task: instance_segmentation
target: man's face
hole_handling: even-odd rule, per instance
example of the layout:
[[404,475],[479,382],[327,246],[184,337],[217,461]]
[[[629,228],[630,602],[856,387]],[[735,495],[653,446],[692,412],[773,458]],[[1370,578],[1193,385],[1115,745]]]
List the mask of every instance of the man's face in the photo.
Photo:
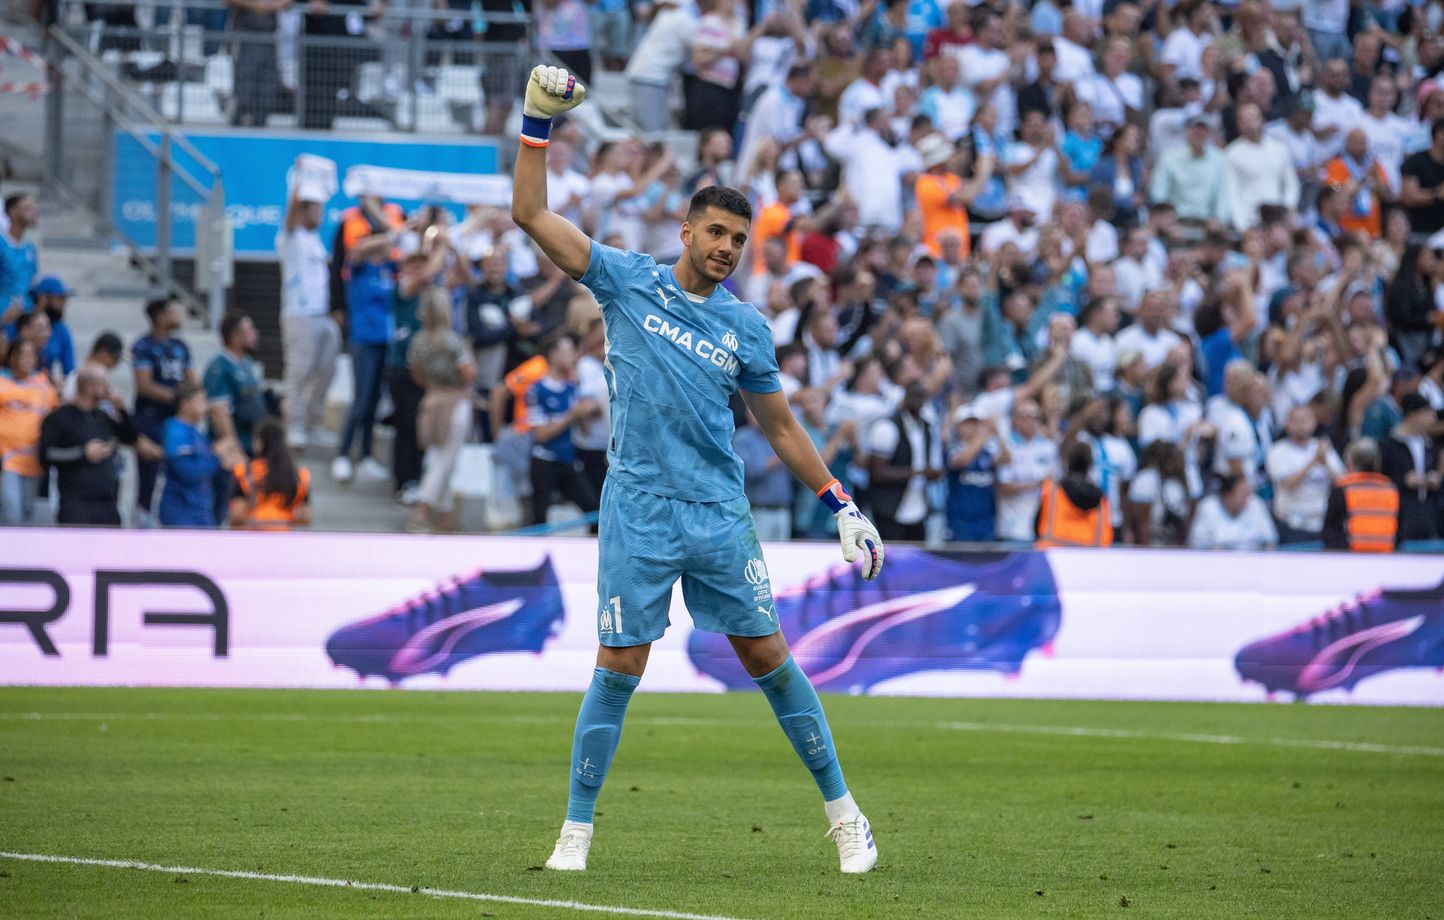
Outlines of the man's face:
[[12,221],[28,226],[33,225],[38,220],[38,210],[34,197],[26,194],[17,202],[11,210],[10,217]]
[[1331,95],[1336,95],[1345,91],[1349,82],[1349,76],[1348,65],[1340,59],[1334,59],[1329,61],[1325,68],[1323,81],[1325,90]]
[[986,47],[993,48],[998,48],[1003,45],[1005,38],[1001,20],[995,16],[990,16],[984,24],[978,36]]
[[254,351],[258,342],[258,332],[252,320],[246,317],[236,329],[235,339],[241,353],[249,353]]
[[321,203],[308,201],[300,204],[299,214],[301,226],[310,232],[316,230],[321,226],[323,209]]
[[1368,138],[1362,130],[1351,130],[1347,137],[1345,147],[1347,154],[1356,161],[1362,162],[1368,151]]
[[1315,420],[1312,410],[1305,406],[1296,406],[1289,413],[1286,425],[1286,432],[1288,437],[1296,441],[1304,441],[1312,436],[1315,428]]
[[1389,77],[1380,77],[1373,80],[1369,93],[1369,109],[1376,113],[1383,113],[1392,110],[1395,102],[1395,92]]
[[1253,137],[1258,134],[1262,126],[1262,114],[1256,105],[1249,104],[1240,108],[1237,115],[1238,126],[1241,134]]
[[51,336],[52,328],[49,318],[43,312],[34,316],[24,330],[22,338],[35,346],[37,353],[43,351]]
[[576,367],[577,355],[575,346],[569,338],[563,338],[552,348],[548,355],[549,368],[557,377],[568,377]]
[[1207,125],[1200,123],[1194,123],[1187,127],[1185,137],[1188,144],[1195,154],[1201,154],[1209,138],[1209,129]]
[[809,326],[814,341],[823,348],[832,348],[836,343],[838,332],[837,320],[829,310],[817,315],[816,319]]
[[707,207],[693,220],[685,221],[682,228],[682,239],[691,265],[698,274],[715,284],[724,281],[734,270],[750,229],[749,221],[741,216],[717,207]]
[[1246,480],[1240,480],[1230,489],[1220,494],[1221,502],[1229,515],[1235,517],[1242,513],[1246,507],[1251,493]]
[[1012,426],[1016,433],[1025,439],[1030,439],[1038,433],[1041,422],[1041,411],[1037,402],[1030,400],[1024,400],[1015,407],[1012,414]]
[[915,415],[921,411],[927,400],[926,388],[919,382],[915,382],[908,385],[904,397],[904,407],[911,413]]

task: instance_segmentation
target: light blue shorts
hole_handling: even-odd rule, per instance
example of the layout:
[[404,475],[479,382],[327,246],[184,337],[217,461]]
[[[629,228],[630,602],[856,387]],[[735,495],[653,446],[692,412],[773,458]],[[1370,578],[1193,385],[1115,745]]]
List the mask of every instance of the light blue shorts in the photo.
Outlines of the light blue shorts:
[[768,576],[746,497],[722,502],[688,502],[636,490],[608,478],[602,492],[599,523],[598,626],[600,644],[611,647],[629,647],[659,640],[670,623],[668,615],[673,585],[681,577],[684,600],[696,627],[709,632],[752,637],[770,635],[779,629]]

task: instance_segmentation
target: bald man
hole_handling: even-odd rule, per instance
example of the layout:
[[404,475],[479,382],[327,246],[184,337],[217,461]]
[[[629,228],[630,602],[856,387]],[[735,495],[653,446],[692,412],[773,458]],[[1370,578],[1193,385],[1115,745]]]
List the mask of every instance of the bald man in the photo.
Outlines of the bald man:
[[136,444],[136,434],[131,419],[111,396],[109,384],[103,369],[87,364],[77,372],[75,398],[51,413],[42,423],[40,445],[42,461],[58,470],[59,502],[57,523],[96,526],[120,526],[118,510],[119,474],[115,453],[120,444]]

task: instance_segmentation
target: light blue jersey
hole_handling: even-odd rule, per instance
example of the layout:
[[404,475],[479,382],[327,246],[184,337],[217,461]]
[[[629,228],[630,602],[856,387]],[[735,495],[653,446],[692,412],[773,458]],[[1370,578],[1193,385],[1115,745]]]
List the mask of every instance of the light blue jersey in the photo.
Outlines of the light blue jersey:
[[593,293],[602,307],[607,339],[606,368],[611,391],[611,432],[608,476],[631,489],[690,502],[723,502],[743,497],[743,465],[731,446],[735,425],[728,398],[739,388],[763,394],[781,389],[773,340],[762,314],[720,286],[705,300],[689,294],[679,286],[671,269],[642,254],[615,249],[593,241],[588,268],[580,279]]

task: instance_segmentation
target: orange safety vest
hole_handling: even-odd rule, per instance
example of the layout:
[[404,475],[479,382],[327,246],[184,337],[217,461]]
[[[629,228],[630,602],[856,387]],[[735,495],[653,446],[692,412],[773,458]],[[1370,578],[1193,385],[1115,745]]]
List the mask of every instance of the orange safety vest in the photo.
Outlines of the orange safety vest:
[[1112,545],[1114,536],[1109,503],[1105,495],[1097,507],[1085,512],[1071,502],[1061,484],[1049,479],[1043,485],[1036,546],[1041,549],[1056,547],[1108,547]]
[[298,484],[295,495],[289,503],[279,494],[260,491],[268,469],[265,461],[257,459],[247,464],[236,465],[233,469],[233,475],[237,481],[240,494],[247,502],[249,510],[246,526],[252,529],[271,530],[287,530],[293,524],[296,510],[305,502],[309,489],[310,471],[303,467],[297,469]]
[[1388,478],[1379,473],[1365,472],[1352,472],[1336,480],[1336,486],[1342,490],[1346,512],[1345,527],[1351,551],[1362,552],[1387,553],[1394,551],[1397,533],[1399,504],[1398,490]]

